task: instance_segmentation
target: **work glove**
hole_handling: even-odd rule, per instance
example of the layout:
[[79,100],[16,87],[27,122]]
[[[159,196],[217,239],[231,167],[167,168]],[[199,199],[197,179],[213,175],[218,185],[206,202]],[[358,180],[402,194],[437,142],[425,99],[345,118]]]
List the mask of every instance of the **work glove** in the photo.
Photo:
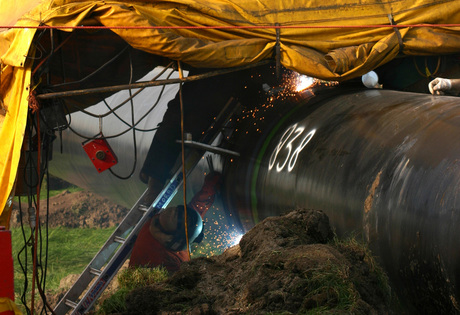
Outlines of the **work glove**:
[[450,79],[440,78],[435,78],[435,79],[431,81],[428,85],[429,90],[431,94],[436,95],[443,95],[445,91],[449,91],[450,90],[452,86],[451,81]]

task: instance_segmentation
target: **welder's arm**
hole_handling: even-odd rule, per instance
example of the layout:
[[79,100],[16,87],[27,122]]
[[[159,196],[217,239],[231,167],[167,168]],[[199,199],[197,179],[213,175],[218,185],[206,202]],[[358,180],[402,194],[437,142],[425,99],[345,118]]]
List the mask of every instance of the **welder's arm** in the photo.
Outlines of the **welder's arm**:
[[199,213],[202,218],[207,211],[212,205],[214,202],[216,192],[220,189],[221,181],[221,174],[216,172],[208,174],[205,178],[204,183],[201,189],[192,199],[189,205]]
[[447,92],[460,92],[460,79],[435,78],[435,79],[430,82],[428,86],[429,89],[431,94],[436,95],[443,95]]

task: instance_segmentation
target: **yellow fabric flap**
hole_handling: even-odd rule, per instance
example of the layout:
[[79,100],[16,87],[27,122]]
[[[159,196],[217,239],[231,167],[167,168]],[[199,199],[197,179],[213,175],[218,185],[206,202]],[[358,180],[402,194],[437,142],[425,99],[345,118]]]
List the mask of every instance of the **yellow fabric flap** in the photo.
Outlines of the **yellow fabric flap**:
[[9,311],[16,315],[22,315],[22,313],[14,302],[10,299],[6,297],[0,297],[0,314],[8,312]]

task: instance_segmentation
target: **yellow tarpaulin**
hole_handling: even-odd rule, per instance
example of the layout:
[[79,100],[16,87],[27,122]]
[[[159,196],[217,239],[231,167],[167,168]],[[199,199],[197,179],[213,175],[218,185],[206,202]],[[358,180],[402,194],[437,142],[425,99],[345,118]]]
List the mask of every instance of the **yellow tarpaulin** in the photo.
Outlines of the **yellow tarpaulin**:
[[[327,80],[347,80],[361,75],[395,58],[398,54],[415,55],[440,55],[460,52],[460,28],[451,26],[433,27],[372,27],[378,25],[460,24],[460,0],[397,0],[385,2],[378,0],[232,0],[124,1],[76,1],[62,0],[43,2],[20,19],[16,25],[30,26],[43,25],[60,27],[65,26],[100,25],[109,27],[134,48],[150,53],[185,62],[196,67],[221,68],[245,65],[274,57],[278,45],[281,64],[287,68],[315,77]],[[27,60],[35,29],[12,29],[0,35],[0,56],[2,67],[1,97],[8,114],[0,114],[1,131],[0,188],[0,212],[4,206],[15,178],[27,111],[28,86],[30,82],[30,71]],[[174,27],[197,27],[192,29],[180,28],[151,29],[151,26]],[[9,14],[3,10],[2,15]]]

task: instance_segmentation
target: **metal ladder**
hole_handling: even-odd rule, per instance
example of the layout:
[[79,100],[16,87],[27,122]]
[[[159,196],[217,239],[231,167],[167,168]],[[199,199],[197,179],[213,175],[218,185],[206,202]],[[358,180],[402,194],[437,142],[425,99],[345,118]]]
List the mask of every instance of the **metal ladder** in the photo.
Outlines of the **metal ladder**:
[[[129,256],[138,234],[145,223],[154,215],[162,209],[166,208],[180,188],[184,179],[181,166],[149,207],[142,203],[144,195],[148,192],[146,190],[131,209],[97,254],[88,265],[74,284],[54,308],[54,312],[58,315],[65,314],[70,311],[74,314],[84,314],[89,311],[97,299],[105,289]],[[208,130],[214,131],[203,139],[207,143],[187,141],[193,148],[201,150],[202,154],[195,150],[188,155],[185,163],[186,175],[190,174],[205,153],[210,151],[222,154],[230,154],[238,156],[238,153],[216,147],[211,145],[233,115],[238,105],[228,113],[229,106],[234,102],[230,99],[215,120]],[[218,124],[222,128],[213,128]],[[224,112],[228,114],[223,118]],[[89,285],[89,289],[85,292]]]

